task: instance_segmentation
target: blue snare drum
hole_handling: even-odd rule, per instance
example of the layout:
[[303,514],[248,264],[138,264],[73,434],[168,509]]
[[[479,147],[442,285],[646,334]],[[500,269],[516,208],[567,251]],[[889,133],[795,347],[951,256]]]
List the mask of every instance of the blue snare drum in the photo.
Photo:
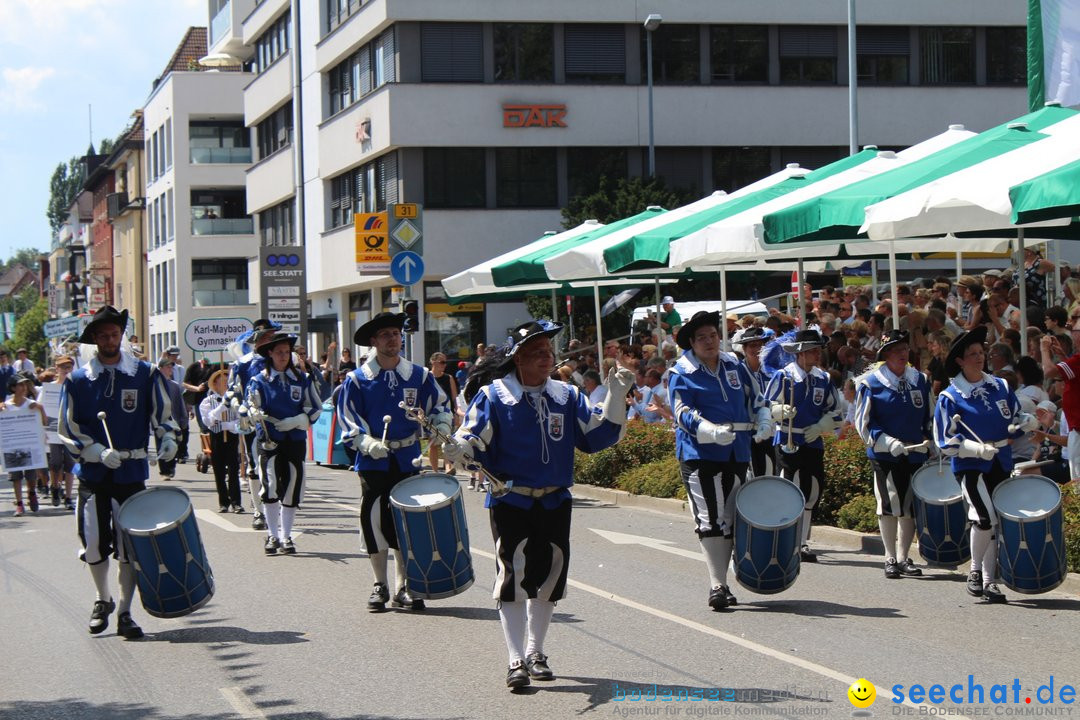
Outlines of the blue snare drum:
[[800,571],[799,541],[801,537],[800,526],[805,500],[798,486],[782,478],[774,476],[760,476],[741,485],[735,494],[734,531],[734,556],[736,580],[744,587],[756,593],[769,594],[782,592],[794,583]]
[[1000,527],[997,536],[999,577],[1008,588],[1023,594],[1038,594],[1054,589],[1063,582],[1066,576],[1066,558],[1064,542],[1062,496],[1058,485],[1048,478],[1041,476],[1019,476],[1005,480],[994,490],[992,499],[999,518]]
[[464,503],[459,482],[453,477],[436,473],[427,473],[403,480],[390,491],[390,503],[399,545],[406,558],[406,584],[410,593],[418,597],[430,599],[446,598],[464,592],[474,581]]
[[911,482],[919,551],[929,566],[953,568],[970,561],[971,556],[967,514],[960,485],[948,463],[931,462],[923,465],[913,474]]
[[144,609],[153,616],[167,618],[183,616],[199,609],[210,600],[214,592],[214,580],[205,552],[189,497],[182,489],[171,487],[153,487],[137,493],[124,502],[117,516],[117,524],[122,528],[127,555],[136,572],[137,585]]

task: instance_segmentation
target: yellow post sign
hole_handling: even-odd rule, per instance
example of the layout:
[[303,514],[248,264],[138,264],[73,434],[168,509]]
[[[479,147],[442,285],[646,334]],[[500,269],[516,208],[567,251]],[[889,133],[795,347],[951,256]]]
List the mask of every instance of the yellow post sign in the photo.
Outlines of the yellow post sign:
[[384,274],[389,273],[390,262],[387,232],[387,217],[385,212],[379,213],[354,213],[355,244],[355,259],[357,271],[364,274]]

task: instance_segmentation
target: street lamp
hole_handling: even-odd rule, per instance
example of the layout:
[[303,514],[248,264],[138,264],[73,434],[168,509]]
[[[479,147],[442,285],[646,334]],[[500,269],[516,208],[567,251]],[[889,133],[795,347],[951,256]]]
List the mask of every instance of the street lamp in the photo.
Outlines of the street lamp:
[[650,179],[655,178],[655,157],[654,134],[653,105],[653,74],[652,51],[652,33],[662,24],[662,15],[653,13],[647,16],[644,22],[644,27],[646,31],[647,61],[648,111],[648,131],[649,137],[648,160],[648,171]]

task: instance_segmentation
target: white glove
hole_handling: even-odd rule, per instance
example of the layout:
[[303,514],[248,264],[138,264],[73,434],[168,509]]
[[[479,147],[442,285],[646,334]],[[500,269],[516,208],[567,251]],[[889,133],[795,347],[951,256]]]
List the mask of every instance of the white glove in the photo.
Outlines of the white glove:
[[300,414],[279,420],[274,423],[277,430],[283,432],[287,432],[293,430],[307,430],[310,425],[310,420],[306,414],[302,413]]
[[796,413],[796,409],[794,406],[777,403],[771,405],[771,416],[774,421],[778,422],[785,421],[794,417]]
[[1010,435],[1020,432],[1027,433],[1039,428],[1039,424],[1037,418],[1029,413],[1020,412],[1016,415],[1013,423],[1008,426],[1008,431]]
[[389,449],[387,445],[370,435],[361,435],[356,449],[360,452],[376,460],[386,458],[389,453]]
[[177,453],[178,447],[176,442],[171,435],[165,435],[159,442],[157,453],[157,460],[168,462],[174,459]]
[[756,426],[756,431],[753,437],[753,442],[763,442],[772,438],[775,432],[775,425],[771,417],[771,413],[769,408],[763,407],[757,411]]
[[102,454],[106,449],[101,443],[94,443],[84,448],[80,455],[80,460],[83,462],[101,462]]
[[113,470],[118,469],[121,465],[123,460],[119,451],[109,448],[102,451],[100,458],[100,462],[108,468]]
[[449,441],[442,443],[442,451],[445,459],[456,465],[460,466],[466,458],[472,459],[472,444],[452,436]]
[[237,420],[237,428],[240,434],[248,434],[254,430],[255,424],[251,417],[246,414],[241,414]]
[[726,446],[732,444],[736,438],[736,434],[729,424],[724,424],[718,425],[706,420],[701,420],[698,425],[697,434],[697,442],[705,444],[711,443]]
[[896,457],[907,455],[908,451],[903,442],[896,438],[882,432],[877,439],[874,446],[874,451],[879,453],[883,452],[887,452]]
[[612,368],[609,372],[605,384],[609,389],[609,393],[619,394],[625,397],[628,393],[635,383],[635,376],[633,372],[627,368]]
[[602,418],[619,425],[625,424],[627,417],[627,395],[634,382],[634,373],[627,368],[611,369],[605,383],[608,388],[608,393],[603,402]]
[[961,458],[975,458],[987,461],[991,460],[999,449],[990,444],[982,443],[973,440],[965,439],[961,443],[957,454]]
[[431,419],[435,430],[446,436],[450,436],[453,432],[452,423],[452,416],[448,413],[439,413],[432,416]]

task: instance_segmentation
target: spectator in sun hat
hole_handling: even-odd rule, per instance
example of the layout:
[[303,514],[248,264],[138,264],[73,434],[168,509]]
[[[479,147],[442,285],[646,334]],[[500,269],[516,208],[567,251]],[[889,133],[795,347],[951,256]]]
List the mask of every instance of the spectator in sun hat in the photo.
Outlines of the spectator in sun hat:
[[[1030,306],[1046,307],[1047,303],[1046,286],[1046,274],[1054,269],[1054,264],[1042,257],[1042,245],[1031,245],[1024,248],[1023,278],[1026,284],[1026,304]],[[1018,285],[1020,281],[1020,270],[1013,272],[1013,285]]]

